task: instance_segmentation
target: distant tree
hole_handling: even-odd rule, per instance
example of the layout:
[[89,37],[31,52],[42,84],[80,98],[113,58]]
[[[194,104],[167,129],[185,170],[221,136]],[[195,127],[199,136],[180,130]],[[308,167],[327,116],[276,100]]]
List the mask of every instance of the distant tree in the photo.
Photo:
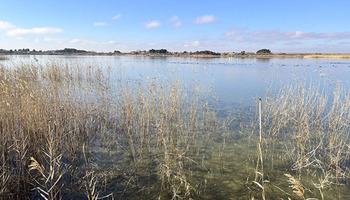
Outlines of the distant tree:
[[120,54],[122,52],[115,50],[114,53],[116,54]]
[[161,49],[157,50],[153,49],[150,49],[148,52],[152,54],[165,54],[170,53],[165,49]]
[[240,53],[241,55],[245,55],[247,53],[245,51],[241,51]]
[[220,53],[218,53],[211,51],[206,50],[204,51],[198,51],[193,54],[207,55],[220,55]]
[[27,49],[23,48],[24,49],[18,49],[18,51],[23,52],[29,52],[31,50]]
[[57,50],[56,52],[60,53],[64,53],[68,54],[73,53],[84,53],[88,52],[84,50],[79,50],[72,48],[66,48],[62,50]]
[[268,49],[261,49],[256,52],[258,54],[271,54],[271,51]]
[[169,52],[165,49],[161,49],[157,51],[161,54],[167,54]]

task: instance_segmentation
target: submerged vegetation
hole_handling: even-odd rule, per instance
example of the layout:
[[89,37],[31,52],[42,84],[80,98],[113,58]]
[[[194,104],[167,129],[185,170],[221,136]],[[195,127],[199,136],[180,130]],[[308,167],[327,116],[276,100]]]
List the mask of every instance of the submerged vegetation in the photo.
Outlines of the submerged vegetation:
[[211,139],[220,127],[210,106],[206,103],[200,104],[199,91],[186,89],[179,81],[173,80],[149,79],[145,81],[119,77],[113,84],[108,69],[90,67],[84,69],[79,66],[67,66],[52,62],[44,66],[33,64],[23,64],[12,69],[2,67],[0,73],[1,84],[0,121],[1,158],[0,165],[0,193],[3,198],[20,199],[41,197],[45,199],[68,198],[79,198],[84,195],[87,199],[97,199],[102,196],[110,198],[129,197],[135,190],[152,197],[175,198],[182,197],[191,198],[196,195],[196,189],[200,180],[192,181],[192,167],[201,168],[200,160],[193,157],[200,152],[200,147],[205,145],[205,141]]
[[[350,175],[349,171],[350,167],[349,158],[349,127],[350,103],[349,92],[339,85],[330,97],[320,86],[313,85],[308,88],[302,84],[287,86],[281,89],[273,95],[268,95],[264,103],[264,109],[262,118],[264,122],[262,126],[263,132],[263,152],[258,154],[264,159],[264,168],[257,169],[257,173],[264,176],[259,176],[260,186],[265,183],[262,191],[266,190],[272,192],[277,196],[278,190],[282,190],[281,176],[283,171],[288,179],[291,189],[283,188],[284,192],[289,192],[289,197],[307,199],[346,199],[350,197],[347,191]],[[247,129],[251,128],[252,133],[258,129],[258,125],[252,125]],[[340,191],[334,191],[336,187]]]
[[348,188],[350,175],[349,138],[349,126],[350,102],[348,91],[339,86],[331,97],[317,85],[307,88],[303,85],[286,86],[276,92],[268,91],[262,102],[261,127],[254,111],[244,110],[224,119],[218,115],[214,95],[205,93],[199,88],[189,86],[175,78],[150,77],[145,80],[120,73],[116,76],[112,69],[92,66],[88,67],[51,61],[44,64],[34,63],[22,63],[0,67],[0,152],[0,198],[9,199],[211,199],[304,199],[345,199],[349,197]]

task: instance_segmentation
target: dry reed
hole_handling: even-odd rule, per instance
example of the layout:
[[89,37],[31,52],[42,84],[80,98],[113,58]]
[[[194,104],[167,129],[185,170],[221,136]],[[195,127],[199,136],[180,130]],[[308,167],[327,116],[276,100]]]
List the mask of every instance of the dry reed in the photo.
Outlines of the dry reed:
[[[104,197],[111,199],[115,196],[123,198],[132,195],[133,191],[146,192],[161,198],[193,198],[196,194],[198,183],[192,178],[194,166],[200,166],[202,156],[197,156],[200,146],[205,146],[205,141],[218,137],[217,132],[224,130],[228,132],[226,124],[219,126],[214,107],[201,97],[198,88],[187,88],[180,81],[160,78],[143,80],[120,76],[112,81],[109,69],[90,66],[83,68],[79,65],[58,63],[57,61],[49,61],[44,64],[36,63],[15,63],[10,67],[1,66],[0,71],[0,140],[2,145],[0,149],[0,193],[2,197],[14,199],[42,198],[46,199],[77,198],[98,199]],[[108,158],[116,164],[104,164]],[[122,189],[115,191],[116,184]]]
[[[350,112],[349,105],[350,101],[348,93],[338,84],[335,88],[332,94],[328,94],[318,85],[312,85],[308,88],[304,85],[297,84],[286,87],[282,87],[274,96],[268,90],[263,113],[263,127],[265,136],[264,141],[264,154],[265,172],[270,177],[279,170],[284,169],[295,171],[298,178],[306,176],[310,179],[304,180],[309,184],[308,188],[313,187],[318,190],[321,199],[325,199],[325,188],[329,188],[333,185],[344,184],[349,176],[348,152],[349,150],[349,123],[348,119]],[[295,185],[294,189],[300,197],[304,196],[304,192],[301,187],[297,187],[297,179],[288,174],[290,184]],[[256,125],[253,124],[251,130],[256,130]]]
[[293,191],[295,194],[303,199],[305,199],[304,194],[305,191],[303,186],[300,182],[299,180],[295,179],[292,175],[288,174],[285,174],[286,177],[288,177],[288,181],[290,185],[290,186],[293,190]]

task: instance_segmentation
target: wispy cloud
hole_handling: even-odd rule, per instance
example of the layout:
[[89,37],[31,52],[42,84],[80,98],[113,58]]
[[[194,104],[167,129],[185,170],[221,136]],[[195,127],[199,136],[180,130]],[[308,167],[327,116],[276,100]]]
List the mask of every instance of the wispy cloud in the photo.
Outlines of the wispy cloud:
[[0,21],[0,31],[4,31],[5,29],[5,31],[11,29],[15,27],[15,26],[8,22],[2,21]]
[[90,44],[94,44],[95,42],[89,40],[79,39],[73,39],[69,41],[69,43],[74,44],[83,44],[81,45]]
[[61,43],[65,41],[62,39],[47,37],[45,37],[43,41],[46,42],[52,42]]
[[232,36],[239,35],[243,33],[243,31],[246,31],[247,29],[248,28],[244,28],[235,27],[231,28],[228,32],[225,33],[226,36]]
[[117,44],[116,42],[112,40],[106,41],[87,40],[85,39],[64,39],[56,38],[46,37],[42,40],[45,42],[53,42],[59,44],[64,44],[69,45],[67,44],[85,45],[110,45]]
[[50,27],[43,27],[25,28],[21,28],[17,27],[12,24],[8,22],[2,21],[0,21],[0,31],[5,31],[5,34],[10,37],[15,37],[18,39],[22,39],[21,35],[22,36],[27,35],[39,35],[54,34],[63,32],[64,31],[60,28]]
[[160,22],[156,20],[148,22],[143,26],[148,29],[156,28],[160,26],[161,26]]
[[117,19],[121,18],[122,15],[120,14],[118,14],[113,17],[114,20],[119,20]]
[[225,36],[232,37],[234,41],[239,41],[243,42],[248,41],[264,41],[268,42],[275,41],[296,41],[315,40],[319,40],[326,39],[335,40],[350,39],[350,31],[344,32],[329,32],[323,33],[317,32],[295,31],[281,31],[277,29],[275,30],[263,30],[247,31],[249,30],[244,28],[233,27],[229,31],[225,33]]
[[176,16],[172,16],[168,21],[169,22],[173,22],[178,20],[179,18],[179,17],[175,15]]
[[114,45],[112,44],[117,44],[115,41],[111,40],[108,41],[104,44]]
[[108,26],[109,24],[105,22],[95,22],[94,25],[95,26],[97,27],[102,26]]
[[73,40],[69,40],[68,43],[72,44],[87,45],[110,45],[117,44],[116,42],[112,40],[106,41],[97,41],[93,40],[77,39],[71,39]]
[[178,28],[182,26],[182,23],[181,22],[177,22],[174,24],[173,25],[174,28]]
[[200,42],[198,41],[194,41],[192,42],[188,42],[184,43],[184,47],[196,47],[200,46]]
[[166,22],[174,24],[172,26],[172,27],[177,28],[181,27],[183,25],[181,21],[180,21],[178,16],[177,15],[173,16]]
[[32,34],[34,35],[38,35],[53,34],[59,33],[63,32],[63,30],[59,28],[45,27],[38,27],[34,28],[26,29],[21,28],[17,28],[11,29],[6,32],[6,35],[11,37],[15,37]]
[[205,15],[203,16],[197,17],[194,22],[197,24],[204,24],[213,23],[217,21],[217,18],[212,15]]

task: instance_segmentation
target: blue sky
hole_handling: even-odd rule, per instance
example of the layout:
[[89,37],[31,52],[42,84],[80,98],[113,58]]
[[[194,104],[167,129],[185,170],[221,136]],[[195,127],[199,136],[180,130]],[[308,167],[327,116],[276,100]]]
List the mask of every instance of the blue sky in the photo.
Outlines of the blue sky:
[[72,48],[106,52],[117,50],[124,52],[135,50],[144,50],[165,48],[171,51],[186,51],[209,50],[221,52],[234,52],[247,51],[254,52],[262,48],[269,48],[272,52],[301,53],[350,53],[350,17],[349,12],[350,0],[295,0],[291,1],[253,0],[247,1],[237,0],[191,0],[144,0],[140,1],[128,0],[68,0],[0,0],[0,49],[14,49],[25,48],[47,50],[55,49]]

